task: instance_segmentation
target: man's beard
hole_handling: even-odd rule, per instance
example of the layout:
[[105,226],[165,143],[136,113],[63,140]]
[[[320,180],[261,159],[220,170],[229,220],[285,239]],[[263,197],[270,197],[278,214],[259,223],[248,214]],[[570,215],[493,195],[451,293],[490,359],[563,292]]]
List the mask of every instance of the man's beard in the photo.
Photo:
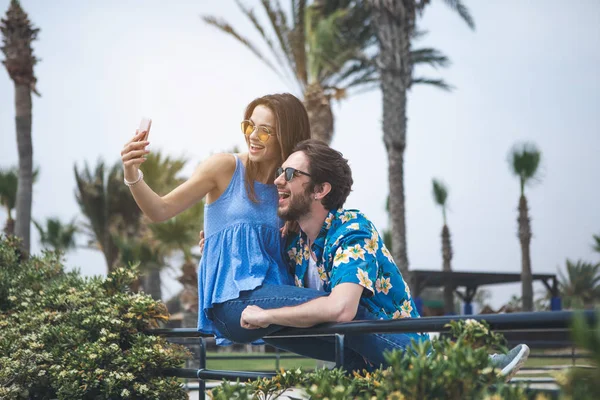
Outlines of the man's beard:
[[283,219],[287,221],[296,221],[310,213],[310,210],[312,201],[310,193],[307,189],[300,195],[294,196],[290,196],[289,199],[290,199],[288,207],[284,210],[278,209],[278,216]]

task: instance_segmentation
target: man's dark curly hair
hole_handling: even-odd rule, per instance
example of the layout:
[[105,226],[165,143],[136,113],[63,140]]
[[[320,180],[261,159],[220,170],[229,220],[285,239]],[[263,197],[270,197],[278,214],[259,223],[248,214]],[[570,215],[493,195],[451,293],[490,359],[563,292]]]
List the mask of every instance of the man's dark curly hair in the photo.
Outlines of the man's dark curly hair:
[[323,141],[313,139],[309,139],[300,142],[295,146],[293,152],[301,151],[305,154],[309,162],[308,172],[311,176],[311,181],[310,185],[307,189],[312,193],[317,186],[327,182],[331,185],[331,190],[321,201],[324,207],[328,210],[335,210],[343,206],[350,192],[353,183],[352,172],[348,163],[348,160],[343,157],[342,153],[333,149]]

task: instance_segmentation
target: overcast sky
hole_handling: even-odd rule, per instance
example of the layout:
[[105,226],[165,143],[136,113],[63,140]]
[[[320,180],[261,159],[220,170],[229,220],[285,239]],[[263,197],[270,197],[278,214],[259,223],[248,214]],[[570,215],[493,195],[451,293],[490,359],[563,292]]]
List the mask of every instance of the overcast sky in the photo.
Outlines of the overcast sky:
[[[440,232],[443,218],[431,199],[431,178],[440,177],[450,188],[448,220],[454,248],[453,269],[463,271],[519,272],[521,263],[516,221],[519,185],[508,169],[507,154],[514,142],[534,141],[542,151],[542,180],[527,190],[534,237],[531,246],[533,273],[556,273],[558,267],[564,268],[566,258],[600,261],[591,248],[593,234],[600,234],[600,31],[600,2],[596,0],[574,0],[567,6],[560,0],[465,1],[478,27],[473,32],[441,0],[433,1],[418,25],[430,32],[418,45],[437,47],[454,61],[448,70],[421,72],[443,78],[457,88],[450,93],[427,87],[414,87],[408,98],[408,143],[405,160],[405,182],[409,260],[411,269],[441,269]],[[76,216],[83,221],[75,199],[73,166],[102,159],[114,163],[143,115],[152,117],[151,147],[173,156],[185,156],[190,160],[184,172],[189,175],[198,163],[212,153],[245,146],[239,125],[246,103],[263,94],[286,91],[299,95],[296,88],[277,78],[258,59],[231,38],[206,25],[198,16],[208,14],[224,17],[253,40],[258,36],[232,0],[212,1],[107,0],[73,1],[21,0],[22,5],[41,32],[33,48],[41,61],[35,68],[41,98],[33,99],[33,127],[34,161],[42,173],[34,189],[33,215],[38,221],[55,215],[65,222]],[[355,185],[346,207],[362,209],[382,231],[386,227],[387,159],[382,140],[380,90],[375,90],[334,103],[336,130],[332,145],[351,161]],[[0,168],[18,164],[15,133],[13,84],[3,67],[0,73]],[[101,252],[78,250],[66,256],[68,268],[78,267],[85,275],[104,274],[106,269]],[[520,291],[520,283],[495,287],[493,304],[498,307]],[[171,279],[179,271],[166,271],[164,297],[176,294],[179,285]],[[38,234],[33,229],[32,251],[39,252]],[[10,0],[0,0],[0,11],[4,16]],[[7,215],[0,211],[0,222],[3,226]],[[258,0],[245,1],[259,7]]]

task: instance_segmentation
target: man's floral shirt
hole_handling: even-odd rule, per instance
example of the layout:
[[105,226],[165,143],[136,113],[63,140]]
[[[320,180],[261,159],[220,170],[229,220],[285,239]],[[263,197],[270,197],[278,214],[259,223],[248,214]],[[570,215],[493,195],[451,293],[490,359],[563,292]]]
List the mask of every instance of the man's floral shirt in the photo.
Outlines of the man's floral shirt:
[[[394,319],[419,317],[409,289],[391,255],[373,224],[358,210],[339,210],[329,213],[316,240],[311,247],[317,258],[318,272],[326,292],[330,292],[336,285],[349,282],[361,285],[364,289],[360,304],[381,319]],[[304,279],[308,266],[310,254],[305,233],[302,232],[291,239],[287,251],[295,278],[295,286],[304,287]]]

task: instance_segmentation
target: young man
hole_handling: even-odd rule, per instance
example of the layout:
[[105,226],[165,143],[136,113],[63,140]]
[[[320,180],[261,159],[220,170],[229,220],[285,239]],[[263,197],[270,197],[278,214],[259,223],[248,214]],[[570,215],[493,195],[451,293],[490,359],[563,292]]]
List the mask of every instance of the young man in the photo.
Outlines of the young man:
[[[274,307],[272,303],[247,305],[241,314],[240,322],[241,328],[276,331],[283,326],[298,327],[309,327],[320,323],[419,317],[409,289],[377,230],[363,214],[356,210],[345,210],[341,208],[350,192],[353,181],[350,167],[341,154],[320,141],[308,140],[299,143],[280,169],[275,182],[279,193],[278,214],[287,221],[298,221],[301,231],[288,245],[288,254],[298,288],[291,292],[280,287],[282,297],[306,291],[312,295],[316,289],[321,295],[295,305]],[[429,340],[428,335],[416,333],[410,334],[389,334],[349,335],[346,340],[348,350],[346,370],[386,364],[383,355],[384,350],[405,349],[412,341]],[[315,338],[293,338],[289,339],[265,339],[266,342],[281,348],[316,358],[333,360],[333,347],[329,339]],[[526,345],[519,345],[508,354],[494,357],[494,363],[506,376],[512,376],[524,362],[530,352]]]

